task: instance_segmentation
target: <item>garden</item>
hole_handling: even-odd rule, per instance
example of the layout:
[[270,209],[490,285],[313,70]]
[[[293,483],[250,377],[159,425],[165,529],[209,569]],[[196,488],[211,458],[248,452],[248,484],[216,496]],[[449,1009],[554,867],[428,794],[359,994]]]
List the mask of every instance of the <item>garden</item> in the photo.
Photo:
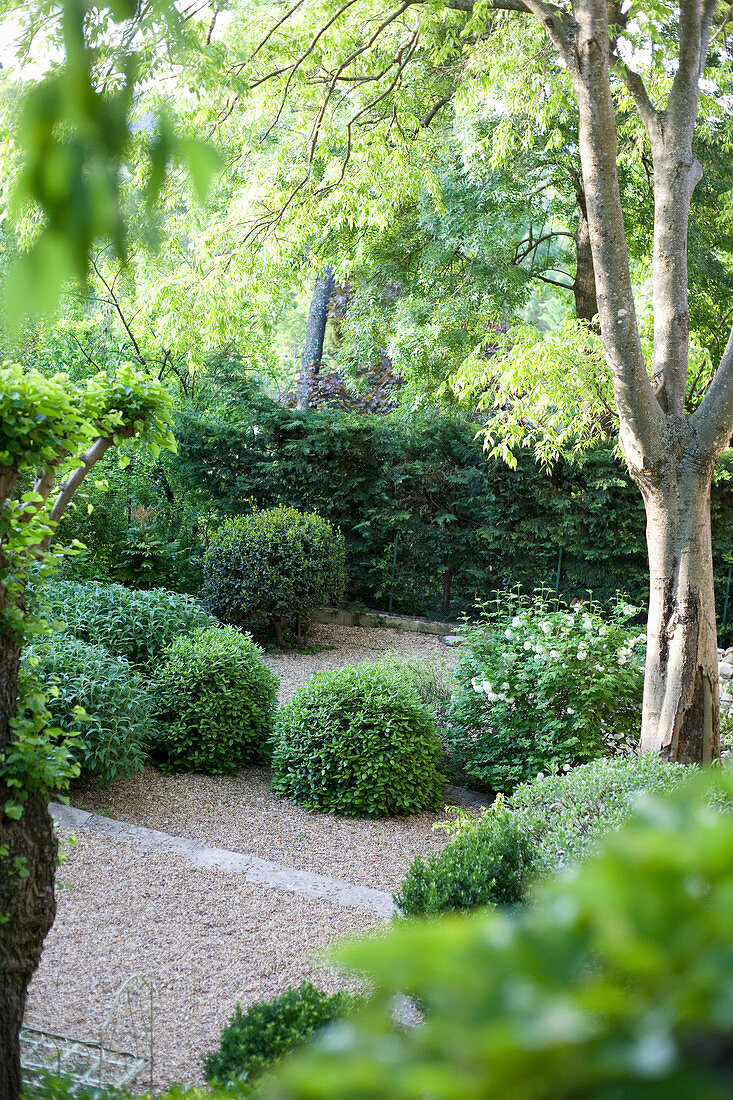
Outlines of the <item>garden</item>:
[[722,1099],[731,1093],[733,852],[733,448],[731,9],[717,0],[643,5],[576,0],[254,1],[12,0],[0,6],[0,909],[0,1100],[552,1100]]

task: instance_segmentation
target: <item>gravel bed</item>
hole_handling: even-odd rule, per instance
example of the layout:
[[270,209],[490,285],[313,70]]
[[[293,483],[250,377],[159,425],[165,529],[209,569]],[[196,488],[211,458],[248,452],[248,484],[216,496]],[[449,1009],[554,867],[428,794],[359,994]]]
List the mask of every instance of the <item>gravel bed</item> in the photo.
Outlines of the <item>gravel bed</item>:
[[437,635],[424,635],[385,627],[375,628],[349,627],[328,624],[314,624],[307,637],[307,645],[323,647],[319,652],[311,654],[289,653],[268,654],[266,661],[281,679],[279,697],[280,703],[289,698],[317,671],[375,660],[388,650],[393,650],[403,656],[417,655],[452,670],[458,662],[458,650],[446,646]]
[[202,1084],[201,1055],[217,1046],[221,1029],[230,1017],[237,999],[244,1004],[274,995],[306,978],[330,993],[345,986],[358,990],[358,981],[325,964],[316,953],[338,938],[381,928],[385,923],[373,914],[246,884],[237,874],[193,868],[171,853],[141,853],[129,844],[81,833],[58,873],[58,917],[46,941],[41,964],[30,986],[26,1023],[82,1038],[97,1039],[118,988],[131,974],[149,972],[155,981],[155,1085],[158,1091],[178,1082],[190,1085]]
[[[77,807],[214,846],[252,854],[307,871],[334,876],[356,884],[391,891],[396,890],[416,854],[426,855],[443,847],[449,838],[432,826],[446,817],[444,811],[382,820],[359,820],[309,812],[276,795],[269,789],[267,769],[249,769],[231,776],[165,775],[150,766],[130,780],[120,781],[107,788],[78,788],[71,799]],[[313,630],[308,641],[337,648],[312,654],[289,653],[266,658],[281,678],[281,698],[287,698],[319,669],[376,659],[385,649],[394,649],[403,654],[418,654],[454,667],[458,655],[433,636],[379,629],[318,625]]]

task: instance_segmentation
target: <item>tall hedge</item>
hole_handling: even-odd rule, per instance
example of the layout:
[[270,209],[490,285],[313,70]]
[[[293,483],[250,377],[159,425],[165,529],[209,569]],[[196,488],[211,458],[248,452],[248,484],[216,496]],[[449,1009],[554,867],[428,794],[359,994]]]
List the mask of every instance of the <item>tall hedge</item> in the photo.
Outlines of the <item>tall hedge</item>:
[[[560,593],[568,600],[591,589],[596,599],[605,600],[621,590],[643,603],[648,583],[643,507],[640,494],[609,447],[592,450],[572,465],[560,463],[550,476],[538,468],[530,455],[521,456],[516,470],[486,458],[476,434],[478,425],[445,411],[414,418],[289,409],[250,389],[225,414],[182,411],[176,429],[180,453],[165,460],[175,465],[175,480],[191,498],[210,509],[210,521],[284,503],[321,514],[340,527],[347,539],[348,597],[372,607],[386,607],[390,585],[395,535],[398,539],[394,610],[443,614],[443,597],[449,581],[452,614],[471,606],[475,595],[519,583],[527,592],[544,583],[554,586],[560,548],[562,552]],[[733,551],[733,459],[722,462],[713,491],[713,540],[721,609],[728,566],[722,556]]]

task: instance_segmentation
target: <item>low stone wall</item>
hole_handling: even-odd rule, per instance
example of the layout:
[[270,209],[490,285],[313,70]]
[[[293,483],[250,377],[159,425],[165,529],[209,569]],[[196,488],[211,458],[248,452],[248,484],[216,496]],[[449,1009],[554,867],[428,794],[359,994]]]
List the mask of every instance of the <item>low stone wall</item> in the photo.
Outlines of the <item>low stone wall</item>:
[[436,622],[425,618],[404,616],[375,612],[367,612],[363,613],[344,610],[335,607],[325,606],[311,614],[312,621],[347,626],[374,627],[383,627],[399,630],[454,638],[459,641],[460,624],[453,622]]

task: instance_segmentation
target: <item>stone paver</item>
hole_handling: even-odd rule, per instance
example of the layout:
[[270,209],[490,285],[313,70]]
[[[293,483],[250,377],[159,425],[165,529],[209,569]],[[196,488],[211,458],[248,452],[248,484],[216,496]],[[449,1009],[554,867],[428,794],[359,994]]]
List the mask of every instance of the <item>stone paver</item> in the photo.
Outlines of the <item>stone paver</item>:
[[368,909],[382,916],[390,916],[395,909],[390,893],[366,887],[357,886],[342,880],[299,870],[254,856],[206,846],[191,840],[94,814],[65,805],[51,803],[49,808],[55,820],[63,827],[76,830],[84,829],[135,845],[140,849],[153,851],[161,849],[175,853],[195,866],[222,870],[241,874],[247,882],[254,883],[285,892],[298,894],[352,908]]

